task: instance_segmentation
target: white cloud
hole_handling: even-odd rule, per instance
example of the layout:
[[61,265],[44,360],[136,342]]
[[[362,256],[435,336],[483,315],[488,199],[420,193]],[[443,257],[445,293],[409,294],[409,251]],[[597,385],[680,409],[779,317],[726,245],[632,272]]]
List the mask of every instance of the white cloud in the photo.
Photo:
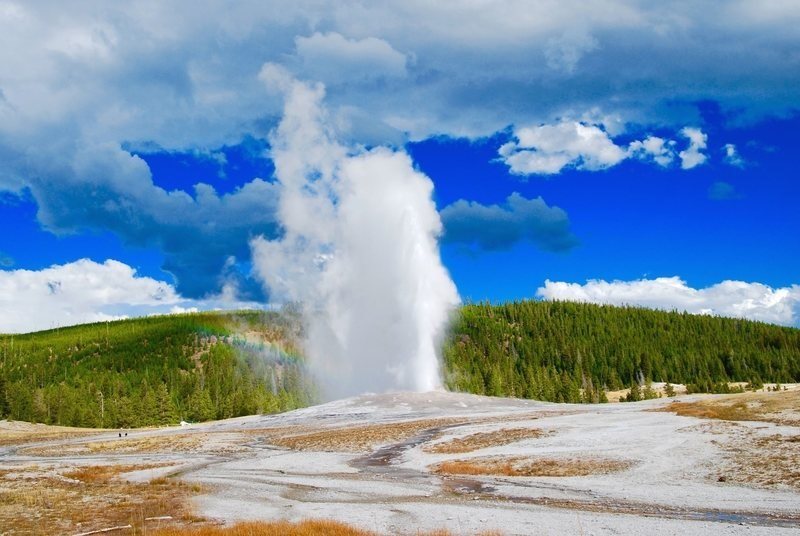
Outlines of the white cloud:
[[56,265],[40,270],[0,270],[0,333],[14,333],[34,331],[83,323],[112,320],[135,316],[193,311],[201,309],[254,307],[253,303],[227,302],[220,298],[210,298],[206,300],[187,300],[181,297],[170,284],[148,277],[137,275],[136,270],[126,264],[113,260],[98,263],[88,259],[82,259],[71,263]]
[[686,311],[697,314],[710,314],[744,318],[785,325],[800,325],[800,285],[778,288],[772,288],[763,284],[728,280],[702,289],[693,289],[677,276],[629,281],[618,281],[590,280],[584,284],[548,281],[538,289],[537,296],[550,300],[561,300],[620,305],[634,305],[657,309]]
[[537,174],[553,174],[559,172],[568,165],[587,170],[599,170],[614,166],[626,158],[626,152],[612,141],[606,132],[598,126],[571,121],[564,121],[556,124],[517,128],[514,132],[516,140],[505,144],[500,150],[500,155],[513,173],[522,175]]
[[630,155],[634,156],[641,159],[651,159],[657,164],[663,167],[669,166],[673,161],[675,157],[674,148],[675,142],[672,140],[668,140],[655,136],[649,136],[645,139],[640,141],[635,141],[630,144],[628,150]]
[[[719,7],[712,21],[699,3],[664,4],[618,0],[545,2],[531,5],[513,0],[445,6],[420,0],[398,3],[342,1],[334,5],[308,0],[287,3],[203,1],[190,10],[176,4],[151,1],[136,5],[87,0],[72,2],[5,2],[0,3],[0,86],[12,108],[0,107],[0,131],[11,136],[31,136],[40,142],[60,136],[84,136],[105,141],[150,140],[169,148],[192,146],[216,147],[254,129],[254,118],[278,115],[280,102],[265,98],[255,76],[263,62],[282,62],[296,75],[345,80],[345,75],[395,77],[391,92],[368,84],[338,84],[328,92],[334,108],[353,105],[381,124],[402,119],[415,139],[435,134],[487,135],[513,124],[548,123],[570,111],[595,107],[623,115],[626,122],[685,124],[698,113],[692,103],[704,97],[760,115],[789,110],[800,100],[800,73],[794,58],[784,53],[796,44],[799,7],[793,2],[773,3],[766,18],[761,9],[736,3]],[[746,54],[758,62],[730,62],[729,58]],[[614,84],[597,83],[613,73]],[[564,72],[571,74],[565,87]]]
[[707,148],[707,135],[698,128],[688,127],[684,127],[679,133],[689,140],[689,146],[684,150],[678,153],[681,163],[682,169],[688,170],[703,164],[707,160],[707,156],[701,151]]
[[296,38],[296,53],[302,64],[302,74],[311,79],[322,81],[328,84],[386,77],[402,77],[406,75],[406,56],[396,50],[386,41],[373,37],[361,39],[349,39],[336,32],[322,33],[317,32],[310,36]]
[[727,164],[737,167],[744,167],[745,163],[744,159],[740,155],[735,145],[730,143],[724,145],[723,150],[725,155],[724,160]]
[[[675,141],[651,135],[642,140],[634,140],[626,147],[616,144],[603,124],[572,121],[562,121],[557,123],[515,128],[514,133],[515,140],[504,144],[499,151],[500,158],[509,166],[511,173],[519,175],[545,175],[556,174],[568,167],[592,171],[610,168],[630,158],[653,162],[662,167],[668,167],[675,159]],[[689,147],[678,154],[683,169],[690,169],[703,163],[707,157],[701,151],[706,148],[707,136],[697,128],[685,127],[678,133],[690,140]]]

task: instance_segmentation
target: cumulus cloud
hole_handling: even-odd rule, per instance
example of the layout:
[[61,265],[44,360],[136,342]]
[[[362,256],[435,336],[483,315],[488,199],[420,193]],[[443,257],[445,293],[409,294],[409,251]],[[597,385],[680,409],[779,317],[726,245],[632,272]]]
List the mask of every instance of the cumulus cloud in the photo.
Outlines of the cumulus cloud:
[[[615,142],[602,124],[573,121],[561,121],[557,123],[514,128],[513,140],[501,146],[499,153],[500,159],[508,166],[513,175],[550,175],[559,173],[566,168],[594,171],[605,169],[615,166],[627,159],[633,158],[644,161],[651,161],[662,167],[668,167],[676,158],[676,141],[651,135],[643,139],[630,142],[626,147]],[[689,140],[689,146],[678,154],[683,169],[690,169],[703,163],[707,157],[701,151],[706,148],[707,135],[697,128],[685,127],[678,133]]]
[[673,161],[675,157],[674,147],[675,145],[675,140],[666,140],[660,137],[654,136],[649,136],[642,141],[637,140],[632,142],[628,148],[629,154],[643,160],[651,159],[660,166],[665,167],[669,166]]
[[113,260],[98,263],[88,259],[82,259],[71,263],[56,265],[40,270],[0,270],[0,333],[26,332],[91,322],[112,320],[133,316],[223,307],[236,308],[255,304],[228,302],[219,298],[203,301],[188,300],[180,296],[172,285],[152,278],[138,275],[134,269],[123,263]]
[[724,155],[724,159],[725,163],[735,167],[744,167],[745,163],[744,159],[740,155],[735,145],[730,143],[724,145],[723,149]]
[[[792,109],[799,98],[800,76],[783,51],[794,45],[800,9],[792,2],[772,3],[773,16],[764,17],[764,9],[735,2],[719,8],[711,21],[701,6],[690,3],[671,5],[614,0],[585,4],[576,0],[525,6],[524,13],[511,2],[474,3],[446,9],[430,2],[370,3],[346,0],[333,7],[310,0],[285,3],[205,1],[189,17],[183,6],[151,2],[145,7],[95,1],[26,3],[4,0],[0,85],[10,107],[3,107],[3,127],[29,131],[75,123],[103,139],[146,139],[170,148],[198,144],[214,146],[253,128],[253,117],[274,116],[281,110],[279,100],[265,101],[254,75],[265,61],[284,63],[298,75],[339,76],[335,69],[362,77],[370,68],[384,76],[402,77],[389,95],[363,84],[339,84],[329,92],[333,107],[354,105],[378,122],[391,123],[403,117],[414,138],[445,133],[476,136],[490,134],[512,124],[550,122],[567,110],[597,106],[609,113],[621,112],[627,122],[684,124],[697,111],[689,104],[705,97],[734,108],[747,102],[750,112],[763,115]],[[758,62],[730,62],[729,58],[746,53]],[[571,73],[568,91],[561,83],[565,71]],[[614,72],[614,84],[598,84]],[[667,110],[666,101],[680,104]]]
[[707,135],[698,128],[688,127],[684,127],[680,132],[681,135],[688,139],[689,143],[688,147],[684,150],[678,153],[681,163],[682,169],[688,170],[703,164],[707,160],[707,156],[702,152],[707,146]]
[[386,41],[373,37],[361,39],[349,39],[336,32],[322,33],[316,32],[309,37],[296,37],[296,54],[301,63],[301,73],[308,78],[325,82],[326,84],[357,81],[385,77],[390,78],[406,76],[406,56],[396,50]]
[[614,166],[626,158],[626,152],[612,141],[606,132],[598,126],[571,121],[564,121],[560,123],[518,128],[513,132],[516,140],[503,145],[498,153],[509,167],[511,172],[518,175],[541,174],[557,174],[568,165],[587,170],[599,170]]
[[27,186],[38,205],[38,219],[45,228],[57,234],[63,234],[99,229],[113,231],[126,243],[134,246],[158,248],[165,256],[164,269],[175,276],[178,291],[186,297],[199,298],[220,292],[224,284],[235,281],[245,298],[263,297],[260,285],[244,275],[231,270],[229,259],[233,257],[242,261],[249,259],[249,240],[254,232],[275,236],[278,231],[275,216],[276,197],[274,184],[260,179],[255,179],[230,193],[221,196],[208,184],[197,184],[191,195],[183,191],[166,191],[153,183],[149,168],[143,160],[109,143],[99,146],[78,148],[70,161],[38,161],[31,156]]
[[548,251],[565,251],[577,245],[577,240],[570,230],[568,214],[560,208],[548,206],[541,197],[528,199],[515,192],[510,195],[502,205],[484,205],[473,201],[459,200],[441,210],[441,216],[445,229],[443,242],[463,244],[487,251],[508,249],[521,240],[527,240]]
[[734,186],[726,182],[720,181],[716,181],[708,188],[708,197],[713,200],[720,201],[736,199],[740,197]]
[[[267,94],[257,76],[264,62],[280,64],[294,76],[330,77],[328,100],[335,127],[352,140],[374,144],[441,135],[484,137],[513,125],[556,124],[554,135],[581,131],[587,136],[538,153],[531,147],[509,147],[510,165],[520,173],[554,173],[566,166],[600,170],[622,160],[628,149],[609,141],[609,131],[592,124],[557,124],[558,118],[596,108],[624,122],[675,128],[697,121],[697,100],[718,100],[723,109],[745,109],[751,118],[784,113],[800,102],[800,67],[784,52],[795,45],[800,5],[772,2],[768,8],[740,2],[722,5],[711,20],[700,3],[673,5],[616,0],[546,3],[515,9],[513,3],[475,2],[453,9],[418,0],[390,3],[345,0],[334,7],[310,0],[288,3],[206,1],[191,10],[175,3],[147,2],[140,4],[86,0],[68,3],[0,1],[0,190],[19,192],[28,188],[39,205],[42,224],[57,232],[87,228],[117,232],[126,243],[162,248],[182,294],[192,297],[219,290],[227,277],[224,259],[248,260],[246,228],[275,237],[272,185],[258,180],[225,197],[203,187],[187,195],[155,188],[144,166],[122,148],[151,143],[166,150],[210,151],[248,136],[265,137],[281,116],[281,98]],[[698,162],[700,150],[688,150],[682,163]],[[669,154],[644,151],[662,166]],[[729,57],[757,57],[757,62],[730,62]],[[597,83],[614,73],[614,84]]]
[[676,276],[630,281],[619,281],[589,280],[584,284],[548,281],[538,289],[537,296],[549,300],[561,300],[620,305],[633,305],[657,309],[685,311],[691,313],[737,317],[785,325],[800,325],[800,286],[796,285],[780,288],[773,288],[763,284],[728,280],[705,288],[695,289]]

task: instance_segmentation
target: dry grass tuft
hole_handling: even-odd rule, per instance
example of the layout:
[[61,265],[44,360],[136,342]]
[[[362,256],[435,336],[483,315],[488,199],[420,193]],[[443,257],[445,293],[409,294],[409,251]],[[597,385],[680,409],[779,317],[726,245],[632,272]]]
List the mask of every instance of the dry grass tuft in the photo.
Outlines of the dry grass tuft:
[[540,438],[547,433],[539,429],[529,428],[515,428],[513,429],[505,429],[489,432],[477,433],[443,442],[425,446],[423,450],[428,453],[443,454],[453,454],[470,452],[490,447],[505,445],[526,439]]
[[[278,521],[252,522],[240,523],[225,527],[211,526],[171,528],[148,532],[153,536],[378,536],[375,532],[363,530],[339,522],[328,520],[305,520],[300,522]],[[454,536],[452,532],[443,529],[427,532],[417,531],[416,536]],[[499,532],[494,531],[480,532],[477,536],[502,536]]]
[[[242,434],[222,432],[208,433],[197,433],[167,434],[136,438],[115,438],[110,440],[85,443],[67,447],[69,453],[73,455],[102,454],[136,454],[190,452],[194,453],[203,452],[214,454],[222,454],[240,452],[245,449],[244,444],[247,440],[246,436]],[[38,456],[56,456],[65,454],[65,446],[54,445],[28,448],[22,451],[25,455]]]
[[464,423],[464,420],[450,419],[425,419],[420,420],[352,427],[335,428],[296,435],[281,436],[268,438],[272,444],[294,450],[332,452],[367,452],[379,445],[407,440],[425,430],[437,427]]
[[65,477],[87,483],[106,483],[121,474],[137,471],[173,465],[168,463],[155,463],[153,464],[127,465],[111,465],[91,466],[81,467],[63,474]]
[[724,468],[720,468],[720,477],[724,477],[726,481],[752,485],[761,487],[787,486],[800,491],[800,435],[791,435],[775,434],[767,436],[759,436],[747,430],[745,435],[721,447],[726,453],[728,462]]
[[681,416],[687,416],[708,419],[717,419],[733,421],[760,421],[792,426],[800,426],[800,390],[791,391],[748,393],[722,396],[703,399],[691,402],[675,402],[657,411],[664,411],[673,412]]
[[138,465],[134,466],[93,466],[76,469],[63,474],[51,469],[43,469],[30,466],[0,475],[0,526],[6,534],[64,534],[77,533],[130,524],[138,531],[166,521],[153,521],[146,518],[170,516],[172,522],[190,522],[196,519],[188,505],[188,499],[199,488],[175,480],[161,479],[147,483],[129,483],[115,477],[125,472],[149,469],[155,465]]
[[376,536],[375,533],[355,528],[335,521],[325,520],[306,520],[294,523],[286,521],[254,522],[240,523],[227,527],[208,526],[175,528],[163,529],[151,532],[152,536]]
[[576,459],[537,458],[521,456],[517,457],[487,457],[464,460],[445,461],[433,466],[433,471],[438,474],[461,475],[507,476],[554,477],[585,476],[595,474],[605,474],[624,470],[630,467],[631,463],[619,460],[595,458]]

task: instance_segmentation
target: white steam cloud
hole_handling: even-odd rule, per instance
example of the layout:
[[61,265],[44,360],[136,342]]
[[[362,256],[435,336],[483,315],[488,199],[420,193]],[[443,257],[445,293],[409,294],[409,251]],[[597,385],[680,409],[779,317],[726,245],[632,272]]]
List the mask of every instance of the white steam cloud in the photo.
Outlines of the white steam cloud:
[[277,178],[280,184],[279,219],[285,233],[281,239],[271,241],[261,237],[251,242],[255,270],[266,284],[273,298],[301,303],[307,323],[306,348],[309,360],[328,396],[342,396],[395,389],[423,391],[440,388],[438,346],[452,308],[459,303],[457,291],[440,259],[437,241],[443,227],[431,197],[434,186],[429,178],[415,170],[408,154],[382,147],[369,150],[347,148],[336,141],[323,103],[324,87],[297,81],[276,65],[268,64],[262,69],[261,80],[285,94],[284,116],[270,140]]

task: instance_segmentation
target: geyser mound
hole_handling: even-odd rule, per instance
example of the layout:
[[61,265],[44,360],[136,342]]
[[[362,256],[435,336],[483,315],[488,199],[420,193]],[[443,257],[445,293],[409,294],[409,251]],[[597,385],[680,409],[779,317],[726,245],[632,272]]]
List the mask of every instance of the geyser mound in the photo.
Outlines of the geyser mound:
[[301,302],[307,326],[306,350],[310,363],[327,396],[336,397],[395,389],[425,391],[441,387],[438,348],[451,311],[459,302],[458,293],[439,257],[438,239],[443,227],[432,198],[433,184],[429,178],[415,169],[407,153],[380,146],[369,150],[345,147],[335,140],[323,105],[324,87],[296,81],[279,68],[268,64],[261,72],[266,84],[283,89],[286,100],[283,119],[270,139],[280,189],[279,218],[285,234],[278,240],[255,239],[252,243],[254,265],[274,298]]

